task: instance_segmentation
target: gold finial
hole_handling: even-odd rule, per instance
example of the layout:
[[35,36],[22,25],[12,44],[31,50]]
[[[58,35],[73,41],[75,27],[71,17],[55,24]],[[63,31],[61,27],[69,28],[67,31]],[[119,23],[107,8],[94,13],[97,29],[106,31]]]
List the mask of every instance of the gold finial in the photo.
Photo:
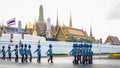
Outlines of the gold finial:
[[5,27],[2,23],[1,31],[2,29],[2,33],[6,33]]

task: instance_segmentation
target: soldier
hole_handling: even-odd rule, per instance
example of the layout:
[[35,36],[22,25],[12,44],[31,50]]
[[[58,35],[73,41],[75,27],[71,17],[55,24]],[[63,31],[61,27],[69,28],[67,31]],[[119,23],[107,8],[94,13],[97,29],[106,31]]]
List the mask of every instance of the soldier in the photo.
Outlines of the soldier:
[[0,50],[0,55],[1,53],[1,48]]
[[25,52],[23,48],[23,44],[21,44],[21,49],[20,47],[19,52],[22,57],[21,58],[21,62],[24,63],[24,58]]
[[27,51],[27,45],[26,43],[24,48],[25,56],[24,60],[27,62],[29,62],[27,60],[28,56]]
[[7,58],[10,62],[11,60],[11,51],[12,53],[11,48],[12,47],[8,46],[8,50],[5,52],[8,53],[8,58]]
[[89,63],[89,44],[86,44],[86,64]]
[[5,46],[2,46],[2,50],[1,51],[3,56],[2,59],[5,60]]
[[76,54],[76,64],[78,64],[79,58],[79,46],[76,42],[75,46],[76,44],[75,48]]
[[78,62],[79,60],[81,64],[82,63],[81,58],[82,46],[84,44],[79,44],[78,53]]
[[32,62],[32,56],[31,49],[31,45],[28,46],[29,49],[27,51],[28,55],[30,56],[29,61]]
[[45,53],[49,56],[48,63],[49,63],[50,59],[52,64],[53,62],[53,57],[52,46],[53,45],[49,44],[49,48],[47,52]]
[[68,53],[73,56],[74,56],[73,64],[76,64],[77,62],[77,53],[75,47],[76,49],[76,44],[73,44],[73,49]]
[[15,51],[15,57],[16,55],[15,59],[15,62],[18,62],[18,44],[17,46],[16,44],[15,49],[12,50],[12,52]]
[[84,54],[85,52],[84,56],[85,54],[85,59],[84,60],[86,65],[87,63],[87,54],[88,50],[86,42],[84,45],[85,46],[85,50]]
[[39,43],[38,45],[38,49],[35,50],[34,53],[38,52],[37,53],[38,57],[37,62],[40,63],[41,63],[41,48],[40,50],[41,47]]
[[93,52],[91,49],[92,48],[92,44],[90,44],[89,53],[89,63],[92,64]]
[[81,55],[82,57],[82,64],[85,64],[85,60],[86,58],[85,59],[86,55],[85,53],[87,52],[85,52],[86,44],[83,44]]

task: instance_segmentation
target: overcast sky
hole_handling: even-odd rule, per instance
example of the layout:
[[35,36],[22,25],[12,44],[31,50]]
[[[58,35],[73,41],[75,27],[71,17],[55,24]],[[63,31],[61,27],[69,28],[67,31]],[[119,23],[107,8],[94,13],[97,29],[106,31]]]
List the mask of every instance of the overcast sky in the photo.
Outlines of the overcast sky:
[[73,25],[74,28],[85,29],[89,36],[90,25],[91,25],[93,30],[93,34],[97,39],[102,38],[103,38],[103,42],[105,40],[108,35],[118,36],[120,39],[120,5],[120,1],[118,0],[0,0],[0,23],[2,23],[4,19],[4,23],[6,26],[6,21],[12,18],[16,18],[18,20],[16,21],[21,20],[24,28],[25,24],[30,22],[32,23],[35,21],[33,20],[38,20],[39,12],[39,7],[41,3],[43,5],[44,15],[45,22],[48,17],[51,19],[51,22],[54,26],[56,22],[57,8],[58,10],[58,14],[59,22],[62,26],[63,22],[65,25],[69,25],[70,14],[71,12]]

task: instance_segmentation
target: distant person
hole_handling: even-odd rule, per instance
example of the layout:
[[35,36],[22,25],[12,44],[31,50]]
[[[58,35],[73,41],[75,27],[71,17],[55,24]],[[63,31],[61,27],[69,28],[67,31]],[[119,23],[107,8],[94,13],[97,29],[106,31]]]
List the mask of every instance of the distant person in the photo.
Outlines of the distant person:
[[18,62],[18,44],[17,46],[16,44],[15,49],[12,50],[12,52],[15,51],[15,57],[16,55],[15,59],[15,62]]
[[49,44],[49,48],[47,52],[46,53],[49,57],[48,62],[48,64],[50,60],[52,64],[53,62],[53,57],[52,46],[53,45]]
[[31,49],[31,45],[30,46],[29,44],[28,49],[27,51],[29,58],[30,56],[29,61],[32,62],[32,54]]
[[25,56],[24,60],[27,62],[29,62],[27,60],[28,56],[27,49],[27,45],[26,43],[24,48]]
[[12,53],[10,45],[8,46],[8,50],[5,52],[8,53],[8,58],[7,58],[10,62],[11,60],[11,53]]
[[21,56],[21,62],[24,63],[24,58],[25,52],[23,48],[23,44],[21,44],[21,49],[20,47],[19,52]]
[[5,60],[5,53],[6,55],[5,50],[5,46],[2,46],[2,48],[1,52],[3,56],[2,57],[3,60]]
[[41,49],[39,48],[41,48],[40,44],[38,44],[38,48],[33,52],[36,53],[37,52],[38,59],[37,60],[38,63],[41,63]]
[[19,48],[20,48],[22,44],[21,39],[19,42]]

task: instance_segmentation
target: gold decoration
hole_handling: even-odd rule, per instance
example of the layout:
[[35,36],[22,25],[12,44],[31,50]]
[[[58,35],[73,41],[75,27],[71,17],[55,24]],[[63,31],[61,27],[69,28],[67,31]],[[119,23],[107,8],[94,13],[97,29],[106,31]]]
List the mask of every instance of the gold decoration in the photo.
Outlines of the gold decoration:
[[36,24],[35,22],[33,29],[33,35],[36,36],[37,36],[36,25]]
[[30,23],[26,25],[27,28],[30,29],[28,28],[33,28],[33,24]]
[[9,42],[12,43],[13,41],[13,39],[10,39]]

